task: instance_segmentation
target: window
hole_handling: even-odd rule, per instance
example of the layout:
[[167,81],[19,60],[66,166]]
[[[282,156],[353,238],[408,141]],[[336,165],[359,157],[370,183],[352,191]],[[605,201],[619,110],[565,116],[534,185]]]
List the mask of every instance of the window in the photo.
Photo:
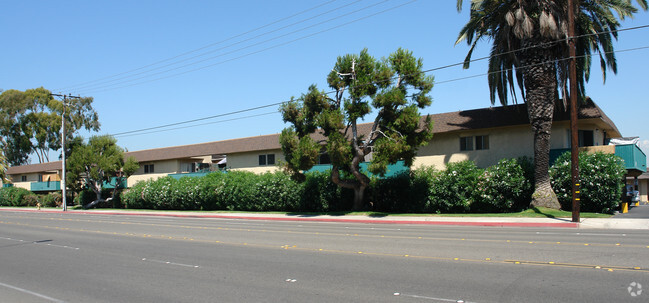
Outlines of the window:
[[590,130],[579,130],[578,132],[579,140],[578,145],[579,143],[579,147],[590,146],[594,146],[594,131]]
[[275,163],[275,155],[273,154],[266,154],[264,155],[259,155],[259,165],[261,166],[270,165],[274,165]]
[[27,180],[27,176],[23,175],[22,177],[21,175],[21,182],[26,182]]
[[471,136],[467,137],[460,137],[460,151],[469,151],[473,150],[473,137]]
[[329,155],[328,153],[324,153],[320,155],[319,154],[318,163],[319,164],[331,164],[331,160]]
[[154,164],[146,164],[148,165],[144,165],[144,172],[145,174],[154,173]]
[[487,135],[483,135],[485,136],[476,136],[475,139],[475,144],[476,150],[485,150],[489,149],[489,136]]

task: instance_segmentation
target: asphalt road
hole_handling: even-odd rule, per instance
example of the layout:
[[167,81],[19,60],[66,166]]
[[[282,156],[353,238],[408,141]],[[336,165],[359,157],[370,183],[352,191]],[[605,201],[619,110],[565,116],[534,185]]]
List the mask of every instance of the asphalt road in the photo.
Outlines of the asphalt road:
[[[649,298],[649,232],[636,230],[594,230],[481,227],[469,227],[230,220],[222,219],[100,215],[54,213],[0,212],[0,301],[5,302],[423,302],[596,302],[647,302]],[[638,288],[645,285],[645,293]]]

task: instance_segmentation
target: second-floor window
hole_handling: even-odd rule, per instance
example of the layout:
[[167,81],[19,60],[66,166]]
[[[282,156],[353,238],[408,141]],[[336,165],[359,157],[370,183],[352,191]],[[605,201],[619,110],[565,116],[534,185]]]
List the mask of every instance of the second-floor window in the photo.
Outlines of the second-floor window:
[[145,174],[154,173],[154,164],[146,164],[148,165],[144,165],[144,172]]
[[469,151],[473,150],[473,137],[471,136],[467,137],[460,137],[460,151]]
[[265,154],[263,155],[259,155],[259,165],[261,166],[270,165],[274,165],[275,163],[275,155],[273,154]]
[[460,151],[464,151],[481,150],[485,150],[489,149],[489,135],[482,135],[480,136],[474,136],[460,137]]
[[475,139],[475,146],[476,150],[485,150],[489,149],[489,137],[488,135],[484,135],[482,136],[476,136]]

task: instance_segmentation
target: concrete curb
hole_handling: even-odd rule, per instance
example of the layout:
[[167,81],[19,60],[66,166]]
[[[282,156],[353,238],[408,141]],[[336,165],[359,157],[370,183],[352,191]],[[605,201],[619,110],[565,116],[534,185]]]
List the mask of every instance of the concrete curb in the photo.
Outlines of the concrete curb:
[[[322,216],[306,217],[296,217],[281,215],[263,214],[253,215],[240,215],[185,213],[177,213],[179,212],[168,213],[116,211],[67,211],[66,214],[118,215],[135,216],[198,218],[235,219],[244,220],[281,221],[304,222],[354,223],[369,224],[392,224],[415,225],[435,225],[458,226],[513,227],[574,228],[579,228],[581,224],[570,222],[519,222],[527,218],[519,218],[515,221],[497,220],[500,218],[489,218],[473,217],[469,220],[465,217],[446,217],[442,218],[426,217],[412,217],[398,220],[379,218],[334,218]],[[40,210],[30,209],[0,208],[0,211],[27,212],[64,213],[59,210],[44,209]]]

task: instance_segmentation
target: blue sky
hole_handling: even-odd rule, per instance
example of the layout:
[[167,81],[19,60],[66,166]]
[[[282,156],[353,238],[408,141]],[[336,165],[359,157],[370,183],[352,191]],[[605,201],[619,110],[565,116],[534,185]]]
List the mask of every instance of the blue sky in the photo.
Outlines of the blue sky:
[[[378,58],[387,56],[399,47],[406,48],[423,59],[425,70],[462,62],[468,50],[467,44],[454,45],[459,30],[468,19],[468,0],[462,13],[456,12],[455,1],[398,0],[240,1],[121,1],[40,1],[1,1],[0,33],[4,41],[0,53],[0,89],[27,89],[42,86],[57,93],[92,96],[102,124],[100,134],[116,134],[184,121],[210,117],[281,102],[305,92],[311,83],[327,91],[326,76],[338,56],[368,48],[370,54]],[[649,69],[649,49],[629,50],[649,46],[649,28],[620,32],[617,44],[618,74],[608,73],[606,84],[602,84],[598,62],[594,64],[587,92],[614,121],[624,136],[640,136],[642,149],[649,154],[649,128],[644,126],[647,113],[647,81],[644,73]],[[117,136],[118,144],[132,151],[278,133],[285,127],[275,105],[251,111],[176,126],[186,128]],[[485,77],[486,62],[474,62],[469,70],[455,67],[432,71],[437,83],[432,91],[433,104],[422,113],[439,113],[491,106]],[[622,22],[622,28],[649,25],[649,14],[644,11]],[[489,48],[489,41],[483,41],[473,58],[485,57]]]

